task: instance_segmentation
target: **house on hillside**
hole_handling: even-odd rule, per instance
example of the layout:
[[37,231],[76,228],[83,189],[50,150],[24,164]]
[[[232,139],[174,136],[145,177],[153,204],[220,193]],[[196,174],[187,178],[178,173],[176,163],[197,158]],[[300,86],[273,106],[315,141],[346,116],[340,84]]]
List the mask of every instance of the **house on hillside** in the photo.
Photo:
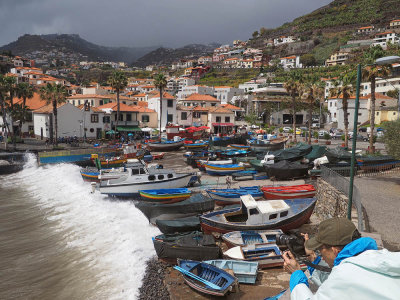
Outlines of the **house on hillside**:
[[204,94],[200,94],[194,93],[196,94],[192,94],[184,99],[181,99],[179,102],[180,105],[186,107],[194,107],[198,106],[203,107],[210,107],[219,105],[221,103],[220,100],[210,95]]
[[391,29],[396,29],[400,28],[400,19],[396,19],[391,21],[390,20],[389,27]]
[[189,86],[182,86],[182,90],[177,93],[177,98],[178,100],[183,99],[185,99],[192,94],[201,94],[214,95],[214,88],[212,87],[207,86],[203,85],[191,85]]
[[292,36],[281,36],[277,38],[274,38],[273,42],[275,46],[282,45],[280,44],[292,43],[296,41],[296,39]]
[[376,46],[378,45],[382,47],[383,49],[387,49],[387,45],[388,43],[395,44],[399,45],[399,37],[395,32],[391,31],[386,31],[388,32],[379,33],[375,35],[374,42],[372,45],[372,46]]
[[220,104],[225,104],[232,101],[232,98],[235,96],[244,95],[244,91],[243,90],[239,88],[235,88],[230,86],[215,86],[214,89],[214,94],[217,99],[222,103]]
[[374,32],[375,30],[373,29],[375,29],[373,25],[369,26],[367,26],[361,27],[357,29],[357,34],[364,35],[370,34]]
[[280,63],[284,69],[297,68],[302,68],[302,64],[300,62],[300,56],[292,55],[294,56],[291,56],[280,58]]
[[174,96],[166,92],[163,93],[162,102],[162,116],[160,116],[160,92],[149,97],[148,102],[148,108],[153,110],[157,113],[158,117],[158,125],[161,118],[161,126],[163,130],[165,127],[169,122],[174,124],[177,122],[176,115],[176,111],[177,101]]
[[343,51],[339,51],[332,54],[329,59],[326,60],[325,65],[327,66],[344,65],[347,59],[348,60],[350,56],[351,55],[347,52]]

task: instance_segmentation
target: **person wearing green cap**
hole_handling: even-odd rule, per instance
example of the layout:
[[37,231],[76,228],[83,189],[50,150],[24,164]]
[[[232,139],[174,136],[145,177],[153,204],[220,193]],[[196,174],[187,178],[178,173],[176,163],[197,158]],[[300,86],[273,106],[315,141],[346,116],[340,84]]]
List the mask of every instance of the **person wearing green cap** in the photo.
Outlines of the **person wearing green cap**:
[[312,251],[319,251],[324,261],[332,268],[329,276],[322,283],[315,294],[310,291],[307,276],[301,271],[300,266],[292,253],[288,252],[283,253],[284,267],[291,275],[290,282],[291,300],[316,299],[399,299],[400,295],[400,252],[390,252],[386,249],[378,250],[375,240],[368,237],[362,237],[353,223],[345,218],[331,218],[321,222],[316,235],[305,242],[305,247],[308,253]]

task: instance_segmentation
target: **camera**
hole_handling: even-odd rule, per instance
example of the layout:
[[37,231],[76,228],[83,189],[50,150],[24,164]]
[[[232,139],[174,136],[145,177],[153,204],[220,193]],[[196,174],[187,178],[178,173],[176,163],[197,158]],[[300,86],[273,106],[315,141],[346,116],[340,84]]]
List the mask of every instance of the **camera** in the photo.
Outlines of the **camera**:
[[301,234],[297,233],[291,233],[287,234],[281,234],[276,236],[276,244],[279,246],[283,246],[287,247],[296,258],[303,258],[307,255],[306,254],[304,246],[305,240],[303,236]]

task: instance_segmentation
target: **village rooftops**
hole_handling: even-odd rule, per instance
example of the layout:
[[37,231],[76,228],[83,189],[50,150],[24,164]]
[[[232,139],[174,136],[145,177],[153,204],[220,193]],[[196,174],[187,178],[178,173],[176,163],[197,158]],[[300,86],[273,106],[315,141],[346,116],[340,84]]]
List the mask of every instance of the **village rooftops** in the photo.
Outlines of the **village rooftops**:
[[[35,110],[40,108],[46,106],[46,101],[41,98],[39,93],[34,93],[32,98],[27,98],[25,104],[29,110]],[[23,104],[23,99],[21,98],[13,98],[14,105],[15,104]]]
[[238,107],[228,103],[226,104],[225,104],[220,105],[224,108],[234,111],[241,111],[245,109]]
[[184,100],[189,101],[202,101],[217,102],[221,102],[218,99],[210,95],[204,94],[202,94],[194,93],[184,99]]
[[[154,110],[141,106],[132,106],[122,103],[120,103],[120,111],[123,112],[155,112]],[[107,110],[117,111],[117,103],[108,103],[101,106],[96,107],[100,110],[106,111]]]
[[[176,98],[167,92],[163,92],[163,96],[162,99],[165,100],[169,100],[174,99]],[[149,93],[149,98],[160,98],[160,92],[154,91],[152,92],[154,93]]]

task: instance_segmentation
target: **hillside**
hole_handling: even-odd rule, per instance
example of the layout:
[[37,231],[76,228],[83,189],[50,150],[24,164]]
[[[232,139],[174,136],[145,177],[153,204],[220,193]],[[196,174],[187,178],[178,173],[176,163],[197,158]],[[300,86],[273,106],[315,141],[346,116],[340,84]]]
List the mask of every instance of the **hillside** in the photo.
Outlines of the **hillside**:
[[166,64],[170,64],[186,57],[192,57],[194,58],[212,53],[214,49],[221,45],[213,43],[213,44],[204,45],[198,44],[193,44],[187,45],[183,47],[174,49],[172,48],[165,48],[161,47],[153,51],[148,53],[139,59],[134,63],[135,66],[142,67],[153,64],[160,65]]
[[20,37],[15,41],[7,45],[0,47],[0,51],[10,50],[13,54],[33,59],[40,58],[45,54],[52,53],[52,56],[56,58],[76,62],[82,60],[105,61],[122,61],[128,63],[134,61],[145,54],[155,49],[157,47],[130,48],[132,47],[110,47],[100,46],[89,42],[83,39],[78,34],[60,34],[38,35],[29,35],[27,34]]

